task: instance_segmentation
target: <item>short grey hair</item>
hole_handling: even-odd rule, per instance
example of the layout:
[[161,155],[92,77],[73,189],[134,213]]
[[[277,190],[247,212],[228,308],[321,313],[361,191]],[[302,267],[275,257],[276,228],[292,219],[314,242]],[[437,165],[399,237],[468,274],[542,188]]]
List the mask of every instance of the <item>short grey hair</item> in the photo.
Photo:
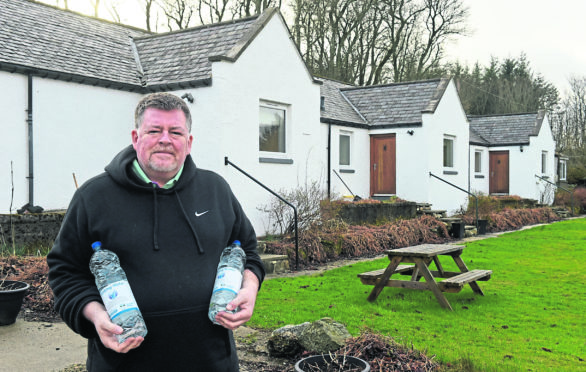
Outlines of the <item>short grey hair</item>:
[[175,95],[164,92],[159,92],[150,94],[142,98],[137,105],[135,111],[135,127],[136,129],[140,128],[143,119],[144,113],[148,108],[154,108],[166,111],[170,111],[178,109],[184,113],[186,118],[186,125],[189,132],[191,132],[192,122],[191,114],[189,108],[183,99]]

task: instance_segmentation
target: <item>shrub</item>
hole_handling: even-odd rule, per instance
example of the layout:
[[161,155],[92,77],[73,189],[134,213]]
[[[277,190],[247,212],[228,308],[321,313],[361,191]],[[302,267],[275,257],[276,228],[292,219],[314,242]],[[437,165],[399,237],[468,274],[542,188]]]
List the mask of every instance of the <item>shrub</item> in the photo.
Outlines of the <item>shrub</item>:
[[[278,194],[284,199],[296,207],[297,211],[298,228],[301,232],[306,229],[321,217],[321,204],[322,200],[327,199],[327,192],[322,188],[321,183],[317,181],[313,181],[312,183],[299,186],[291,190],[279,190]],[[259,210],[268,214],[269,226],[267,230],[270,234],[276,233],[281,235],[294,233],[295,229],[295,225],[294,212],[292,208],[275,196],[268,205],[263,205],[257,208]]]
[[[495,232],[515,230],[527,225],[532,225],[542,223],[547,223],[560,220],[560,217],[550,208],[545,207],[545,208],[521,209],[506,209],[499,212],[490,213],[482,217],[488,220],[487,232]],[[463,221],[467,224],[472,225],[475,223],[475,217],[468,214],[462,217]]]
[[[450,239],[446,226],[442,221],[430,216],[422,216],[414,219],[402,220],[378,226],[350,226],[329,221],[321,224],[315,224],[309,229],[301,233],[299,237],[299,262],[303,267],[343,258],[363,257],[373,256],[383,253],[387,250],[426,243],[442,243]],[[294,242],[290,238],[279,242],[267,242],[267,252],[288,255],[291,267],[294,267],[295,259],[295,251]]]

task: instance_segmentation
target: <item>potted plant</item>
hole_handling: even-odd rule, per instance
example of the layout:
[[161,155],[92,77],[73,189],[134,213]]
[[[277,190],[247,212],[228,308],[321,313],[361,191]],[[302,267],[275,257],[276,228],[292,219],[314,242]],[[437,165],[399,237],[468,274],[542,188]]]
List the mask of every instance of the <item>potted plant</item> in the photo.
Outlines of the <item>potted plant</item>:
[[29,287],[28,283],[20,281],[7,280],[5,278],[0,280],[0,326],[9,325],[14,323],[21,308],[26,291]]
[[328,372],[332,371],[363,372],[370,372],[370,365],[365,361],[359,358],[353,356],[332,354],[315,355],[304,358],[298,361],[295,365],[295,372]]

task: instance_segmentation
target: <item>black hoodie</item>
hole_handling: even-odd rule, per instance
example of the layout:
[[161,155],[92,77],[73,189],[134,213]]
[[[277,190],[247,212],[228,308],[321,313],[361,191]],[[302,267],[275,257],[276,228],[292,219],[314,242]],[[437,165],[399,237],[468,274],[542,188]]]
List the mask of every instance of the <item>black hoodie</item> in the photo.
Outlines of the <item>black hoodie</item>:
[[[49,281],[54,293],[56,309],[71,329],[88,339],[88,356],[87,367],[89,371],[238,371],[238,362],[232,332],[211,322],[207,317],[207,313],[217,267],[222,250],[234,240],[240,240],[247,256],[246,269],[253,271],[262,283],[265,274],[262,262],[256,251],[256,237],[252,226],[226,182],[217,174],[196,167],[189,155],[186,159],[181,177],[171,189],[163,189],[140,181],[130,167],[137,155],[131,145],[117,155],[106,168],[106,172],[91,179],[78,189],[73,197],[54,245],[47,257],[49,268]],[[82,309],[91,301],[102,301],[89,268],[89,260],[92,254],[91,243],[100,240],[104,248],[114,251],[119,257],[147,326],[148,332],[142,345],[126,354],[119,354],[103,346],[92,323],[83,316]]]

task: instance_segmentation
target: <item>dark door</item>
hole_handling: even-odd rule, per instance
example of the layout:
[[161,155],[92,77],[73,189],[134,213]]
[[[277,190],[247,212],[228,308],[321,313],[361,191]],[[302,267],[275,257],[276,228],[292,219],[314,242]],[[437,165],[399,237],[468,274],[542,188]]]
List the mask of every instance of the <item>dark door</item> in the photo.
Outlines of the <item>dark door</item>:
[[394,133],[387,135],[383,135],[371,136],[371,188],[370,186],[371,195],[382,194],[396,194],[396,138]]
[[490,171],[489,190],[489,194],[509,194],[509,151],[493,151],[489,153],[489,173]]

